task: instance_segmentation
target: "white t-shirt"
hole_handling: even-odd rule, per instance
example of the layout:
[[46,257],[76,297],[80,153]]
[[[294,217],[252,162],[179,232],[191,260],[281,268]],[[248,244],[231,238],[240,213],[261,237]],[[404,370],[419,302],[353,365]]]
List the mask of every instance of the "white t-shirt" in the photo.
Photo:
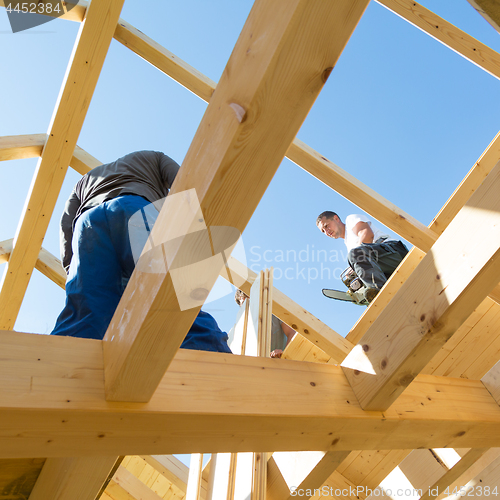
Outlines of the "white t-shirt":
[[374,243],[380,238],[385,238],[390,241],[390,236],[382,231],[371,222],[366,215],[353,214],[346,217],[345,224],[346,225],[345,232],[345,239],[344,239],[348,252],[353,248],[360,246],[359,236],[356,235],[353,231],[354,226],[359,222],[364,222],[368,223],[370,227],[374,234],[373,241]]

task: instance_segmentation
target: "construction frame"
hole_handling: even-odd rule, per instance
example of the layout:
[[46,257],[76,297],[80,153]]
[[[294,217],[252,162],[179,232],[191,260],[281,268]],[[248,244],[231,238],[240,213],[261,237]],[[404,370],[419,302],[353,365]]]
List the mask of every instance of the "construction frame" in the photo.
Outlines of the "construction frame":
[[[15,238],[0,243],[0,262],[7,262],[0,289],[0,378],[0,493],[10,499],[88,499],[237,498],[236,456],[256,454],[246,476],[251,499],[320,498],[325,487],[337,498],[367,498],[398,468],[425,497],[445,498],[444,491],[473,491],[473,496],[490,496],[500,481],[500,134],[496,136],[428,228],[295,137],[370,0],[256,0],[218,85],[120,18],[124,0],[94,0],[74,6],[66,18],[82,24],[48,134],[0,137],[0,160],[41,157]],[[254,355],[234,355],[178,350],[200,307],[179,311],[171,276],[135,271],[103,341],[34,335],[12,331],[35,267],[64,289],[65,274],[58,259],[41,246],[69,166],[83,175],[101,162],[76,145],[112,37],[209,103],[172,190],[172,195],[195,188],[207,226],[231,226],[242,232],[285,156],[415,246],[345,339],[269,283],[256,300],[268,319],[272,313],[298,332],[281,361]],[[414,1],[377,0],[492,75],[500,79],[500,55]],[[236,276],[247,295],[257,278],[254,273],[228,255],[226,266],[204,280],[202,291],[208,293],[220,275],[233,281]],[[166,239],[177,231],[174,219],[161,212],[152,234]],[[204,471],[200,456],[194,456],[190,470],[171,455],[183,453],[214,454]],[[498,29],[498,4],[471,2]],[[235,196],[246,200],[240,211],[229,210]],[[188,242],[181,239],[171,258],[186,252]],[[146,289],[142,302],[132,300],[132,289]],[[487,229],[490,237],[480,247],[473,242]],[[451,462],[438,450],[455,449]],[[257,42],[265,34],[265,47]]]

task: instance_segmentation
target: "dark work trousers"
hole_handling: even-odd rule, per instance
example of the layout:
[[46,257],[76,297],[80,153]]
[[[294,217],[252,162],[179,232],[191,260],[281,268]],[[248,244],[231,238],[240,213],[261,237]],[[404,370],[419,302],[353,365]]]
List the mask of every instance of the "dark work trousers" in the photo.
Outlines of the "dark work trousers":
[[385,242],[368,244],[363,244],[350,250],[348,254],[348,260],[349,264],[367,288],[372,288],[381,289],[387,280],[408,252],[406,246],[400,241],[390,241]]

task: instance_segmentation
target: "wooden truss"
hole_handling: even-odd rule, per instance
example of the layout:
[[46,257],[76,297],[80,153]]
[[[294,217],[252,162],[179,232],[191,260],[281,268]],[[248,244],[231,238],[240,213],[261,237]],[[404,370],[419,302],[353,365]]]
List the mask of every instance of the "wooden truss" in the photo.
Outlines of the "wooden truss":
[[[7,262],[0,289],[0,498],[19,499],[235,499],[243,481],[236,470],[248,452],[255,452],[251,498],[289,499],[292,485],[308,493],[301,496],[318,498],[319,488],[338,490],[335,497],[364,498],[381,484],[387,490],[401,472],[424,497],[441,497],[446,487],[489,485],[492,489],[500,483],[500,253],[500,133],[492,142],[428,228],[302,142],[294,138],[370,0],[256,0],[218,85],[120,18],[123,0],[94,0],[88,5],[81,1],[66,18],[82,24],[47,134],[0,138],[0,160],[40,157],[31,189],[15,238],[0,243],[0,262]],[[171,277],[135,271],[103,341],[32,335],[12,331],[34,268],[63,288],[65,279],[59,260],[41,247],[68,165],[83,175],[101,162],[77,146],[77,140],[112,37],[209,103],[171,193],[196,190],[207,225],[245,228],[284,155],[415,246],[345,339],[271,285],[262,293],[261,324],[266,324],[273,313],[298,332],[281,359],[178,350],[199,308],[179,311]],[[383,5],[499,79],[500,55],[411,0],[378,0]],[[219,273],[230,280],[240,276],[247,294],[257,276],[231,257]],[[175,217],[161,213],[153,231],[165,238],[176,232]],[[204,471],[200,455],[193,455],[191,470],[171,456],[175,453],[213,453]],[[209,275],[196,291],[207,296],[218,275]],[[480,248],[461,228],[489,235]],[[171,259],[189,251],[188,243],[180,237]],[[495,22],[498,10],[488,11],[488,2],[476,0],[475,4]],[[229,210],[234,199],[245,199],[239,211]],[[143,290],[140,304],[130,297],[139,286]]]

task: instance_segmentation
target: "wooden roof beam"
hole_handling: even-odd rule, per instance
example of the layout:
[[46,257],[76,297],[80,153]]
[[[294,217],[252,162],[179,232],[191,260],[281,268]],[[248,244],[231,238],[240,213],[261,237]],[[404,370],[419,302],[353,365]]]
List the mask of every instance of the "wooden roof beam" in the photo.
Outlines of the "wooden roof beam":
[[228,354],[180,350],[150,402],[146,404],[106,402],[104,393],[102,342],[69,337],[43,336],[4,331],[0,335],[0,349],[5,354],[0,363],[0,382],[3,388],[0,397],[0,458],[83,456],[205,452],[276,451],[308,450],[339,451],[353,449],[456,447],[460,448],[500,446],[500,408],[480,381],[420,375],[387,412],[367,412],[362,410],[340,367],[334,365],[238,356]]
[[500,33],[500,6],[497,0],[468,0],[474,9],[481,15]]
[[[446,229],[432,248],[342,364],[344,372],[364,409],[385,410],[391,405],[500,280],[500,249],[498,245],[500,238],[500,161]],[[483,237],[484,231],[488,231],[489,237],[487,243]]]
[[[440,236],[474,192],[481,184],[500,159],[500,131],[488,146],[428,227]],[[357,343],[381,313],[395,294],[425,255],[423,251],[414,248],[391,277],[374,301],[354,326],[346,337],[350,342]],[[500,299],[499,287],[498,286],[489,294],[493,300]]]
[[47,134],[33,134],[29,135],[5,136],[0,137],[0,161],[4,161],[37,157],[41,156],[42,151],[47,139]]
[[92,457],[62,458],[48,458],[45,463],[29,498],[31,500],[75,500],[95,500],[102,491],[121,460],[116,457],[102,456]]
[[[368,0],[346,0],[311,2],[304,0],[279,0],[272,2],[257,0],[242,31],[168,197],[194,189],[200,204],[201,218],[195,217],[196,225],[200,219],[207,226],[224,226],[243,231],[309,110],[324,84],[367,5]],[[149,401],[201,307],[180,311],[170,272],[166,275],[142,272],[139,261],[105,336],[106,379],[107,397],[110,401]],[[167,241],[196,228],[174,226],[181,220],[170,210],[160,213],[152,232],[152,241]],[[169,250],[168,262],[174,262],[193,252],[193,240],[181,235],[176,241],[176,247]],[[209,273],[204,282],[186,291],[186,297],[208,295],[223,265],[214,265],[214,273]],[[234,200],[243,198],[247,201],[241,210],[232,210]],[[143,290],[141,302],[134,299],[135,290]],[[126,336],[122,333],[126,324]]]
[[[449,496],[444,491],[452,492],[456,487],[458,492],[463,487],[472,479],[500,456],[500,450],[496,449],[480,448],[482,449],[471,449],[465,453],[457,463],[447,471],[422,495],[421,500],[441,499]],[[437,491],[438,495],[432,494]]]
[[0,285],[0,328],[12,329],[15,323],[51,217],[87,111],[115,29],[124,0],[99,0],[92,3],[87,10],[85,19],[81,25],[57,105],[55,109],[42,155],[35,172],[28,198],[14,240],[14,246]]
[[375,0],[380,4],[415,26],[455,52],[493,76],[500,79],[500,54],[474,38],[439,16],[421,5],[412,0]]
[[[58,259],[49,252],[43,248],[41,248],[35,267],[38,270],[52,281],[62,288],[65,289],[66,276],[60,260]],[[2,242],[0,242],[0,263],[8,262],[12,250],[13,238]]]

